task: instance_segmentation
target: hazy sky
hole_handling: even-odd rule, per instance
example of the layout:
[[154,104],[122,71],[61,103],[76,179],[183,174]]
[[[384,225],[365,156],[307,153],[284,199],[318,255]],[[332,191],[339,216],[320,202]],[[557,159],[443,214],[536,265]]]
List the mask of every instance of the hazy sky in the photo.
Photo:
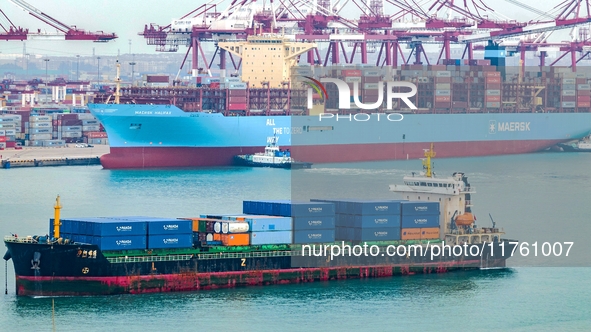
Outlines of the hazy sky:
[[[145,24],[152,23],[163,25],[169,24],[174,18],[178,18],[201,5],[205,1],[170,0],[166,1],[162,0],[25,0],[30,4],[36,7],[45,13],[69,25],[74,25],[89,31],[97,31],[114,32],[120,37],[116,40],[108,43],[97,43],[81,41],[64,42],[32,41],[26,41],[27,53],[45,55],[92,55],[94,46],[96,55],[117,55],[119,49],[122,54],[129,53],[129,40],[132,40],[132,53],[155,53],[154,47],[146,45],[143,37],[138,36],[138,32],[142,31]],[[7,0],[0,0],[0,7],[16,25],[32,30],[41,29],[51,33],[54,29],[29,15]],[[502,0],[488,0],[488,5],[500,13],[518,20],[529,20],[538,16]],[[23,43],[19,41],[1,41],[0,46],[0,53],[22,53]],[[550,10],[560,1],[545,1],[521,0],[541,10]],[[356,11],[355,4],[349,3],[346,11],[352,13]],[[226,0],[218,10],[223,10],[230,1]],[[423,1],[417,3],[431,3],[435,0]],[[179,53],[185,52],[187,48],[181,47]],[[6,21],[2,18],[0,22],[4,25]]]

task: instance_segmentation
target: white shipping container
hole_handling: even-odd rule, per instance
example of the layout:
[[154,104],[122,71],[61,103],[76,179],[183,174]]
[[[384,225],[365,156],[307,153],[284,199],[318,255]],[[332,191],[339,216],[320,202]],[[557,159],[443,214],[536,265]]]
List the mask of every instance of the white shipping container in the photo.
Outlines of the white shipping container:
[[363,72],[363,76],[374,77],[380,77],[381,75],[380,71],[376,70],[364,70]]
[[2,149],[6,148],[6,143],[4,142],[0,142],[0,148],[4,148]]
[[451,94],[450,90],[436,90],[435,93],[436,91],[436,96],[450,96]]
[[29,128],[51,128],[52,126],[52,122],[29,122]]
[[591,85],[589,84],[578,84],[577,86],[577,90],[591,90]]
[[563,96],[575,96],[576,94],[576,90],[563,90],[562,93]]
[[565,84],[576,84],[576,79],[572,78],[563,78],[562,83]]
[[30,140],[36,140],[34,141],[41,140],[50,140],[52,139],[52,135],[50,134],[30,134],[29,137]]
[[486,90],[486,95],[489,96],[499,96],[501,95],[500,90]]
[[15,127],[14,123],[8,122],[0,122],[0,128],[5,129],[9,128],[11,129],[15,128]]
[[345,82],[348,83],[361,82],[361,77],[345,77]]
[[450,90],[451,88],[451,84],[449,83],[436,83],[436,87],[435,85],[436,90]]
[[0,136],[5,136],[5,132],[7,131],[3,130],[0,130]]
[[43,146],[52,147],[65,146],[65,141],[61,140],[44,140],[42,144]]
[[82,131],[85,132],[93,132],[100,131],[100,126],[98,125],[90,125],[86,126],[82,126]]
[[62,126],[61,129],[62,132],[77,132],[82,131],[83,126]]
[[18,127],[14,128],[15,133],[22,133],[22,131],[21,127]]
[[33,116],[35,115],[31,116],[30,117],[29,121],[32,122],[50,122],[52,121],[52,117],[50,116]]
[[7,136],[12,135],[16,135],[17,131],[16,133],[16,129],[5,129],[7,130],[3,130],[5,131],[5,135]]
[[82,132],[77,132],[69,131],[67,132],[63,132],[61,133],[61,137],[66,138],[77,138],[82,137]]
[[52,129],[50,128],[38,128],[34,129],[30,129],[29,132],[31,134],[48,134],[52,133]]
[[379,89],[379,83],[365,83],[364,85],[364,89],[370,89],[375,90]]
[[575,108],[576,106],[576,102],[562,102],[562,107],[567,108]]
[[0,118],[0,123],[13,123],[17,121],[19,121],[19,120],[11,118]]
[[14,141],[16,140],[16,136],[12,135],[9,136],[9,135],[6,136],[8,142],[9,141]]
[[451,77],[451,72],[449,71],[437,71],[436,74],[437,77]]
[[90,113],[79,113],[78,115],[78,119],[81,120],[96,120],[96,118]]
[[23,117],[19,114],[3,114],[5,115],[0,115],[0,119],[4,120],[11,119],[13,121],[20,121],[22,118]]

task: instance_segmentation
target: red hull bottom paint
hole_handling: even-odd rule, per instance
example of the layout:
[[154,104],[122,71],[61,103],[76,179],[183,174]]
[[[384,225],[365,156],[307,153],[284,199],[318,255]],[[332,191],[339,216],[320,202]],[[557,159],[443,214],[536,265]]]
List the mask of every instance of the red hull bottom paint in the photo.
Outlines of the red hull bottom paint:
[[[390,277],[396,275],[410,275],[420,273],[443,273],[456,270],[465,270],[478,269],[481,264],[480,260],[465,260],[455,262],[412,265],[315,268],[299,268],[280,270],[248,271],[204,273],[190,273],[168,275],[121,276],[107,277],[29,277],[17,276],[17,295],[26,296],[62,296],[95,295],[130,294],[168,292],[207,290],[211,289],[284,284],[347,279]],[[488,261],[489,267],[505,268],[505,258],[492,261]]]
[[[210,166],[227,166],[233,164],[233,156],[243,154],[251,154],[257,152],[262,152],[262,148],[254,147],[243,148],[239,147],[196,148],[190,147],[111,147],[110,153],[101,157],[101,164],[108,169],[135,168],[195,167]],[[295,160],[315,163],[333,163],[409,159],[423,158],[423,149],[429,149],[430,143],[417,143],[363,144],[335,145],[293,146],[290,149]],[[552,146],[564,140],[509,140],[505,141],[444,142],[435,143],[436,155],[441,158],[514,154],[536,152]]]

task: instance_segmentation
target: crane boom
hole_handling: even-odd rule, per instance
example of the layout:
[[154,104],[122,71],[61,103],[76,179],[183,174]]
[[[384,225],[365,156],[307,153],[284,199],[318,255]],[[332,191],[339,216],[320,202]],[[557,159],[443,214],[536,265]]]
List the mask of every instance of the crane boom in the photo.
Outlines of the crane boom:
[[506,1],[513,4],[518,6],[524,9],[526,9],[541,16],[552,19],[554,19],[554,17],[548,13],[540,10],[536,8],[522,3],[516,0],[504,0]]

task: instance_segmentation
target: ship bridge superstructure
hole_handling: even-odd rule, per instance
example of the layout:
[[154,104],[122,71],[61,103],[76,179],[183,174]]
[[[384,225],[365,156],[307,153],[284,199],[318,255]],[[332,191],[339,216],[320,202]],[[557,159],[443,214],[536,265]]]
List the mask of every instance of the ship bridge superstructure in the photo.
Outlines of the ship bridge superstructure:
[[403,177],[403,184],[390,185],[389,189],[402,195],[403,199],[415,201],[423,201],[440,202],[440,230],[441,238],[447,242],[457,244],[491,242],[499,239],[503,232],[493,226],[492,228],[477,228],[474,223],[476,219],[472,212],[472,202],[471,195],[475,193],[475,188],[470,185],[467,176],[461,172],[455,172],[451,177],[441,178],[436,177],[431,164],[431,158],[435,156],[433,149],[433,143],[430,150],[425,150],[425,156],[423,160],[424,172]]

